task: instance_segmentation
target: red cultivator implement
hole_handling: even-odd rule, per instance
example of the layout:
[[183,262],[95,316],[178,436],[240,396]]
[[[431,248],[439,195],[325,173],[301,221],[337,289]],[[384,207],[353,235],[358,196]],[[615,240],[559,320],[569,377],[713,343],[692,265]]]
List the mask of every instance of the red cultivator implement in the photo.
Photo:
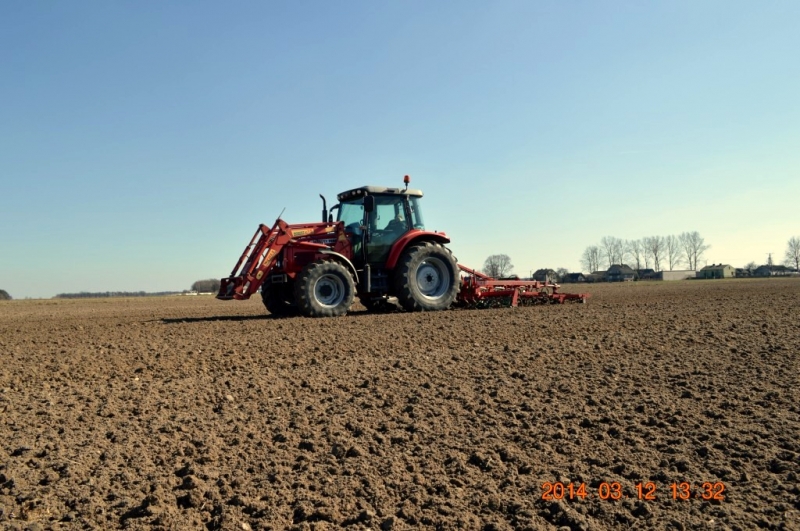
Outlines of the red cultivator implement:
[[458,263],[459,269],[467,275],[462,276],[460,289],[457,301],[463,306],[479,308],[507,306],[516,307],[520,305],[547,304],[571,302],[585,303],[590,294],[558,293],[560,286],[557,284],[532,280],[506,279],[495,279]]

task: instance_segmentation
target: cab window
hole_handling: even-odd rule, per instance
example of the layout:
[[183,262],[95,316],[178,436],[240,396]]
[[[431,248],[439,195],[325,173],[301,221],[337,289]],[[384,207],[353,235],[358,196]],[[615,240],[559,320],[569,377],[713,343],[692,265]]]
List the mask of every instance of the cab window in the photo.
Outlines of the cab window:
[[397,237],[408,229],[408,225],[404,205],[406,199],[402,196],[375,196],[375,209],[370,215],[370,230],[373,231],[396,233]]
[[363,199],[358,199],[357,201],[345,202],[341,203],[338,213],[337,221],[342,221],[344,224],[347,231],[358,234],[364,219],[364,214]]
[[415,197],[411,197],[409,203],[409,207],[411,214],[411,221],[413,228],[421,230],[425,229],[421,211],[419,207],[419,198]]

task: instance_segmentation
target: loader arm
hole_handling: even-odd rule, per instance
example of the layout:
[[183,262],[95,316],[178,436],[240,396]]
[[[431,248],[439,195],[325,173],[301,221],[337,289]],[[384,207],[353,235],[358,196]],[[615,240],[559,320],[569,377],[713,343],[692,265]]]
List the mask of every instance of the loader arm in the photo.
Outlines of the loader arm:
[[230,276],[221,280],[220,290],[216,298],[223,300],[245,300],[258,291],[261,285],[274,265],[281,251],[292,239],[288,226],[283,220],[277,219],[274,225],[270,228],[263,224],[260,225],[232,271]]

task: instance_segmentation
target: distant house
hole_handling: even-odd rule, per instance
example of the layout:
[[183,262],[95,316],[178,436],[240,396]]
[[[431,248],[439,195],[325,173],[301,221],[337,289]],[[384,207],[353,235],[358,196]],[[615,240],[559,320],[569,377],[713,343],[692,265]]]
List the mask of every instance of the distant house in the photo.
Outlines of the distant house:
[[698,272],[695,270],[675,270],[671,271],[664,271],[658,272],[656,277],[658,280],[669,281],[692,279],[696,278]]
[[586,282],[591,283],[598,282],[602,282],[606,280],[606,271],[595,271],[585,276]]
[[636,279],[636,272],[627,265],[621,264],[619,265],[612,265],[606,272],[606,280],[609,282],[632,281]]
[[697,274],[697,278],[708,279],[731,278],[735,277],[735,268],[730,265],[724,264],[713,264],[703,267]]
[[551,269],[538,269],[533,275],[533,280],[541,282],[550,282],[555,283],[559,281],[557,273]]
[[762,265],[753,271],[753,276],[761,277],[778,276],[791,276],[797,272],[792,268],[787,267],[783,265]]
[[581,273],[570,273],[566,275],[561,280],[562,283],[582,283],[587,281],[585,276]]
[[763,265],[753,270],[753,276],[762,277],[767,277],[772,276],[772,269],[774,266]]
[[657,273],[654,269],[646,268],[642,269],[635,270],[639,280],[652,280],[657,279]]

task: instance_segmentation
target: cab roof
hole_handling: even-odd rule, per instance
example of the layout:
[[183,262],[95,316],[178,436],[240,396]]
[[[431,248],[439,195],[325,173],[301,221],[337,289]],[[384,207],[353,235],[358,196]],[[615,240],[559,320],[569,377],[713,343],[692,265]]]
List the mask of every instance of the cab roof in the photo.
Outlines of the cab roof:
[[375,186],[363,186],[358,188],[353,189],[340,193],[337,197],[340,202],[350,200],[368,195],[384,194],[388,195],[392,194],[419,197],[423,197],[423,191],[416,189],[411,189],[391,188]]

